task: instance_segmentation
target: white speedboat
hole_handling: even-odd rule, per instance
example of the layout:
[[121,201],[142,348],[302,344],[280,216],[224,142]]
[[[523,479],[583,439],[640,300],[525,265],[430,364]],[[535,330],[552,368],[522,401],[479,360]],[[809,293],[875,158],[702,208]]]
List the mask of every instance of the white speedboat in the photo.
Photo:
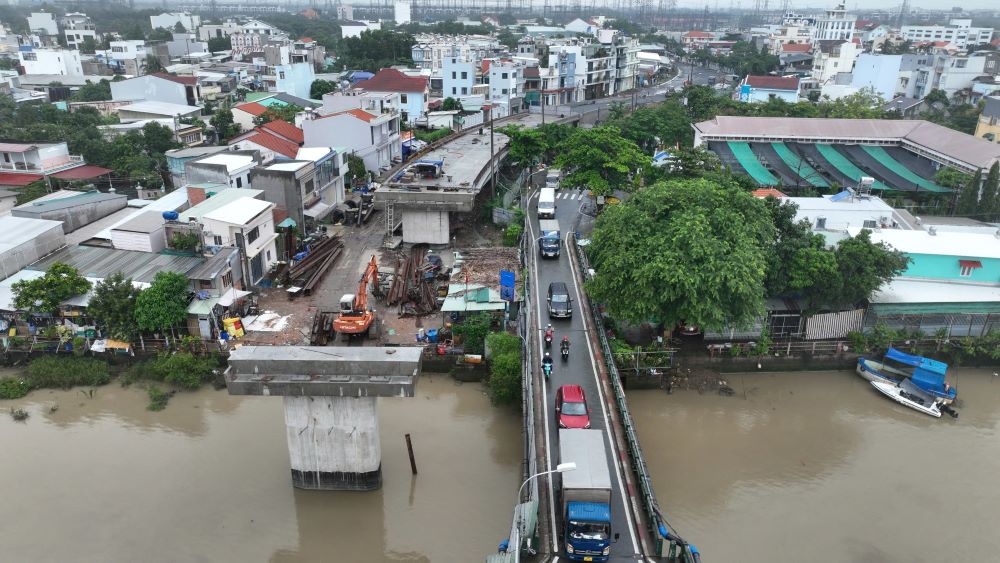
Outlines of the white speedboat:
[[906,378],[898,384],[881,381],[871,381],[872,385],[881,393],[897,402],[913,409],[935,417],[940,418],[942,414],[941,406],[939,401],[918,388]]

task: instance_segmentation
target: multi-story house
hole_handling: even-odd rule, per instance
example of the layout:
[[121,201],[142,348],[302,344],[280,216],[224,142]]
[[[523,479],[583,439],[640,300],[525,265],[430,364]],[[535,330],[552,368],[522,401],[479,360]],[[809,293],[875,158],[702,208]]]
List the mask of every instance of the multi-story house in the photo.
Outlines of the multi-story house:
[[856,60],[860,53],[859,45],[849,40],[818,40],[815,45],[811,77],[817,83],[821,85],[828,83],[840,73],[848,73],[852,72]]
[[615,73],[612,88],[612,92],[616,94],[630,90],[638,86],[637,82],[639,61],[638,54],[640,49],[638,39],[629,37],[616,30],[602,29],[597,32],[600,43],[613,55]]
[[747,75],[733,94],[734,99],[743,102],[760,102],[765,103],[772,99],[780,99],[789,103],[794,103],[798,101],[799,77],[753,76]]
[[972,27],[972,19],[952,19],[947,26],[935,25],[910,25],[902,26],[900,32],[903,38],[914,43],[926,43],[947,42],[962,50],[972,46],[987,45],[991,42],[994,31],[992,28],[978,28]]
[[111,83],[112,99],[116,101],[146,101],[161,102],[179,105],[196,106],[201,105],[201,90],[197,77],[191,76],[180,76],[163,73],[156,73]]
[[395,69],[382,69],[371,78],[357,83],[354,87],[376,94],[390,93],[399,94],[399,103],[400,119],[404,122],[411,124],[417,119],[426,114],[429,94],[429,85],[426,77],[410,77]]
[[928,66],[934,57],[924,53],[897,55],[888,55],[864,53],[857,58],[852,75],[851,87],[858,89],[869,87],[874,89],[884,100],[891,100],[896,97],[901,96],[908,98],[915,97],[916,82],[915,74],[919,69]]
[[163,28],[173,32],[179,23],[187,33],[195,33],[201,25],[201,17],[187,12],[173,12],[171,13],[165,13],[150,16],[150,22],[152,29]]
[[457,48],[453,56],[447,57],[443,60],[441,73],[442,77],[442,96],[460,99],[464,96],[472,95],[473,87],[476,83],[477,74],[476,70],[477,66],[475,62],[462,57]]
[[323,147],[340,146],[346,152],[360,157],[368,170],[379,171],[387,169],[401,158],[400,116],[396,111],[377,112],[373,106],[370,110],[358,108],[345,109],[323,116],[310,112],[302,123],[305,147]]
[[963,91],[970,90],[974,83],[975,79],[985,74],[987,65],[991,65],[995,67],[1000,59],[1000,54],[986,51],[978,52],[967,55],[953,55],[940,48],[931,58],[930,64],[922,67],[916,71],[915,82],[915,97],[923,98],[932,90],[941,90],[950,98],[963,95]]
[[984,97],[983,109],[979,117],[975,132],[975,136],[989,141],[995,143],[1000,143],[1000,97],[994,96]]
[[104,52],[109,64],[113,66],[116,70],[127,75],[138,76],[146,74],[147,62],[147,56],[151,54],[147,49],[144,41],[140,40],[120,40],[110,42],[110,49]]
[[[69,154],[67,142],[55,143],[0,143],[0,173],[32,173],[42,175],[48,175],[85,165],[83,157]],[[0,184],[4,184],[1,177]]]
[[264,59],[268,66],[277,67],[275,66],[303,63],[312,64],[315,70],[321,70],[325,65],[326,52],[324,47],[311,38],[303,38],[293,42],[280,40],[272,40],[263,45]]
[[189,161],[185,165],[185,175],[188,183],[215,183],[234,188],[250,188],[252,176],[251,170],[262,163],[262,158],[259,152],[254,150],[234,150],[210,155]]
[[23,46],[18,52],[20,65],[28,75],[50,75],[83,76],[83,70],[79,50],[73,50],[36,48],[28,46]]
[[468,62],[477,63],[481,60],[495,56],[503,49],[498,40],[492,37],[479,35],[457,36],[451,36],[431,34],[421,34],[416,36],[417,43],[411,47],[411,57],[414,62],[414,67],[423,70],[429,70],[436,74],[442,70],[445,60],[453,58]]
[[832,9],[826,10],[824,16],[817,18],[814,28],[814,40],[819,41],[840,40],[850,42],[854,39],[856,16],[848,14],[844,4],[840,3]]
[[715,40],[715,34],[713,33],[702,31],[691,31],[684,33],[681,37],[681,43],[685,50],[689,52],[698,50],[707,46],[708,43]]
[[523,105],[525,80],[523,71],[525,67],[524,62],[507,59],[489,59],[483,62],[488,65],[489,101],[496,106],[493,118],[505,117],[519,111]]
[[70,49],[80,49],[85,39],[89,38],[96,43],[97,35],[95,26],[91,19],[84,13],[71,12],[66,14],[60,21],[63,29],[66,45]]
[[306,218],[317,221],[329,214],[336,205],[344,201],[344,176],[346,172],[344,161],[344,153],[339,149],[327,147],[302,148],[305,152],[302,156],[310,155],[314,152],[326,152],[324,157],[313,159],[300,159],[278,162],[255,168],[251,175],[251,181],[256,188],[265,191],[265,198],[273,203],[299,225],[306,225]]
[[542,104],[548,107],[568,104],[583,99],[582,83],[578,83],[576,70],[577,62],[580,57],[579,53],[565,50],[554,52],[550,49],[548,67],[540,68],[539,72],[542,92]]
[[274,203],[251,197],[241,197],[200,216],[205,247],[237,247],[241,252],[246,263],[251,285],[258,283],[277,260],[276,235],[273,215]]
[[58,42],[59,30],[57,21],[54,14],[47,12],[32,12],[27,18],[28,27],[31,34],[37,37],[37,40],[33,40],[32,44],[37,47],[51,46],[54,47],[58,46]]

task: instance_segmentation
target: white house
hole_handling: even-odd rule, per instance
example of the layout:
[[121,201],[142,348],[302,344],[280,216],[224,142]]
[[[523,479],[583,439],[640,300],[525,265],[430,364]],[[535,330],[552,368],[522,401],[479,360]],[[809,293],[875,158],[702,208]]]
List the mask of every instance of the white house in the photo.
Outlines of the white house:
[[586,21],[580,18],[577,18],[564,26],[565,30],[568,32],[573,33],[594,34],[600,27],[590,21]]
[[277,259],[276,238],[273,216],[274,203],[250,197],[241,197],[203,215],[201,221],[204,233],[204,245],[209,246],[243,246],[252,284],[260,281]]
[[985,45],[990,43],[994,32],[994,28],[978,28],[972,27],[972,19],[950,19],[948,26],[934,25],[906,25],[901,27],[900,33],[904,39],[916,43],[927,42],[925,43],[948,42],[961,49],[965,49],[970,46]]
[[178,23],[182,25],[187,32],[193,33],[201,26],[201,17],[198,15],[194,15],[187,12],[173,12],[150,16],[151,29],[163,28],[172,31]]
[[844,40],[849,42],[854,38],[856,16],[847,13],[844,4],[840,3],[834,8],[826,11],[824,16],[816,19],[814,30],[814,40]]
[[813,66],[811,77],[821,85],[830,81],[840,73],[851,73],[861,50],[861,46],[849,40],[821,40],[816,42],[816,47],[814,51]]
[[524,85],[525,81],[523,73],[524,66],[523,62],[506,59],[494,59],[489,62],[488,74],[489,78],[489,96],[490,102],[498,106],[499,113],[492,114],[494,118],[507,116],[517,112],[520,108],[524,95]]
[[401,158],[400,117],[395,112],[376,113],[357,108],[349,109],[323,116],[309,115],[302,125],[305,147],[327,147],[336,146],[343,147],[345,151],[363,159],[368,170],[378,171],[392,166],[394,159]]
[[240,126],[242,131],[249,131],[255,128],[254,119],[262,115],[267,112],[268,108],[256,102],[249,102],[235,106],[230,110],[233,116],[233,121]]
[[359,37],[365,31],[377,30],[381,29],[381,22],[374,21],[342,20],[338,22],[341,28],[342,38]]
[[410,77],[395,69],[382,69],[371,78],[357,83],[354,87],[374,93],[399,93],[400,115],[401,120],[411,124],[426,113],[429,94],[429,86],[427,78],[422,76]]
[[209,182],[222,184],[232,188],[250,188],[250,172],[260,161],[259,152],[256,157],[248,153],[253,151],[234,151],[219,153],[185,163],[185,174],[189,183],[196,183]]
[[151,101],[190,106],[197,106],[201,104],[201,95],[200,86],[197,78],[193,76],[178,76],[165,73],[156,73],[150,75],[142,76],[111,83],[112,99],[116,101]]
[[59,34],[58,24],[53,14],[48,12],[32,12],[27,18],[29,31],[43,35],[55,36]]
[[94,23],[86,14],[73,12],[67,14],[61,19],[66,45],[69,49],[79,49],[82,45],[84,39],[88,37],[96,42],[97,38],[96,29]]
[[145,41],[139,40],[119,40],[110,42],[110,49],[103,52],[107,58],[110,64],[126,74],[134,76],[139,76],[146,73],[147,61],[147,56],[152,53],[146,48]]
[[443,62],[442,71],[442,96],[460,99],[465,96],[472,95],[472,91],[476,81],[476,66],[475,62],[463,59],[457,55],[450,57],[445,57]]
[[79,50],[25,48],[28,50],[17,51],[20,63],[27,75],[50,75],[83,76],[83,70]]

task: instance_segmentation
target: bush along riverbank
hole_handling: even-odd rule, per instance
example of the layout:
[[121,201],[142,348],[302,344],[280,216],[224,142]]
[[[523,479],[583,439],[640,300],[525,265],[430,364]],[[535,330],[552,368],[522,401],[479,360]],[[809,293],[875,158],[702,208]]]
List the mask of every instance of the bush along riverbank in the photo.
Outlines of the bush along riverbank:
[[196,390],[209,382],[219,389],[225,386],[222,376],[222,361],[220,356],[213,354],[201,356],[188,351],[163,352],[157,357],[137,362],[125,367],[111,366],[107,361],[95,358],[68,356],[45,356],[34,359],[29,363],[21,376],[0,378],[0,400],[19,399],[36,389],[68,389],[81,386],[96,387],[106,385],[116,378],[122,386],[142,384],[147,386],[150,403],[147,408],[151,410],[162,410],[175,392]]

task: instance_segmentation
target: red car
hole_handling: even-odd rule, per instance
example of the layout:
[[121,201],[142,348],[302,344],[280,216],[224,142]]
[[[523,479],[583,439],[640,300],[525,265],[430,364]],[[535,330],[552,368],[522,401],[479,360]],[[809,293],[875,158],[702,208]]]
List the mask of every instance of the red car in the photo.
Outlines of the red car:
[[582,387],[578,385],[565,385],[558,389],[555,396],[555,410],[560,428],[581,429],[587,429],[591,427],[589,415],[590,413]]

